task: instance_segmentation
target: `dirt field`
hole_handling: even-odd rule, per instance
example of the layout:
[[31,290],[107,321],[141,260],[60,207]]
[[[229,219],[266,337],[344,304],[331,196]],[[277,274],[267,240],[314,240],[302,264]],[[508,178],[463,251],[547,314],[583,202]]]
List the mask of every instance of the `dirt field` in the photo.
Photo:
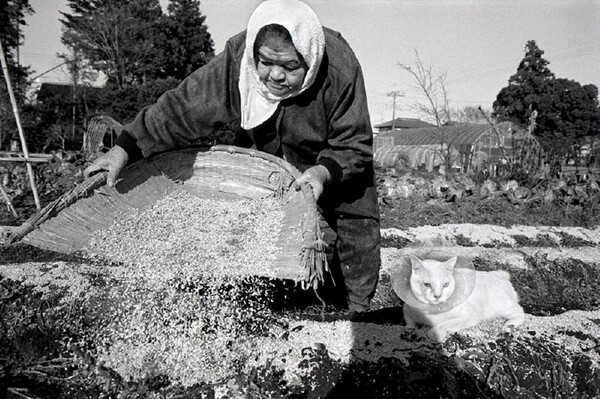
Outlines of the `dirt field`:
[[[529,209],[502,202],[492,203],[428,201],[412,199],[395,199],[382,202],[383,248],[381,278],[371,311],[363,314],[348,314],[320,306],[313,294],[285,282],[257,279],[221,282],[215,291],[202,281],[190,281],[162,291],[133,290],[126,266],[47,252],[26,245],[3,246],[0,258],[0,398],[340,398],[353,397],[376,398],[592,398],[600,396],[600,230],[580,211]],[[391,287],[390,274],[402,256],[426,248],[470,257],[478,270],[508,270],[527,314],[525,324],[511,335],[500,335],[500,321],[489,322],[451,336],[442,346],[429,340],[424,331],[405,328],[401,302]]]

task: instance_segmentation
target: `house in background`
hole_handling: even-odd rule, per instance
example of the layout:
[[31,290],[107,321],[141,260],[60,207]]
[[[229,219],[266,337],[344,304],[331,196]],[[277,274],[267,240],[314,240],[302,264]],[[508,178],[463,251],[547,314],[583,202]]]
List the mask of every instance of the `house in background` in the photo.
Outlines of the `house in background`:
[[506,161],[508,157],[512,157],[515,144],[529,137],[526,131],[517,129],[510,121],[497,124],[495,130],[490,124],[456,124],[439,127],[430,127],[390,131],[378,134],[374,141],[374,161],[377,166],[386,167],[393,167],[400,161],[407,163],[412,169],[425,169],[431,171],[445,163],[460,171],[467,172],[474,169],[483,168],[491,168]]
[[429,123],[415,118],[396,118],[396,119],[378,124],[373,127],[378,130],[377,133],[380,133],[398,129],[399,130],[413,129],[417,128],[430,127],[435,127],[435,125]]
[[92,97],[96,97],[105,90],[104,88],[96,86],[80,85],[76,85],[75,92],[72,83],[54,83],[44,82],[41,85],[37,93],[37,101],[45,103],[49,103],[56,107],[61,105],[75,102],[76,104],[83,103],[94,108],[92,110],[87,112],[96,113],[103,111],[97,104],[90,105],[90,102],[86,100]]

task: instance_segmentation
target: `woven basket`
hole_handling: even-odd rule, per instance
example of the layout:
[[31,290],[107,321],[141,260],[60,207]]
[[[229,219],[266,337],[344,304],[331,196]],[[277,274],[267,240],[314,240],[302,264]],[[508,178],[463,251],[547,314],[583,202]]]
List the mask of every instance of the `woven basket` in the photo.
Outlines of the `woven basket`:
[[176,190],[185,190],[198,197],[225,200],[238,200],[242,197],[257,200],[271,197],[280,198],[285,215],[279,232],[277,245],[279,256],[272,264],[271,277],[294,280],[302,283],[305,288],[317,288],[328,272],[325,248],[320,229],[324,221],[319,215],[311,188],[307,185],[298,191],[291,186],[300,173],[295,167],[284,160],[262,152],[230,146],[216,146],[205,152],[193,149],[166,152],[130,165],[121,173],[119,181],[113,189],[104,185],[106,173],[93,176],[72,191],[67,193],[15,230],[8,241],[15,242],[20,240],[36,247],[63,253],[84,252],[95,232],[108,228],[125,215],[150,208],[159,200]]

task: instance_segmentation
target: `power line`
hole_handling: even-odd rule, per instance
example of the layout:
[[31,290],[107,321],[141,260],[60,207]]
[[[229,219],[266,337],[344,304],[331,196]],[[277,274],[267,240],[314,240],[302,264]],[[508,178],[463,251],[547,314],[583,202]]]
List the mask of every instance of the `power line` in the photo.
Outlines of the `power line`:
[[561,54],[555,57],[553,57],[551,63],[557,61],[563,61],[561,60],[576,58],[589,55],[600,52],[600,44],[598,45],[589,47]]
[[20,55],[33,56],[41,56],[54,57],[56,56],[55,53],[49,53],[31,52],[25,52],[21,51]]
[[62,66],[73,61],[67,60],[56,66],[40,74],[39,74],[33,78],[32,78],[26,83],[30,83],[33,82],[40,77]]
[[447,79],[446,83],[453,83],[461,81],[462,82],[468,81],[475,77],[478,77],[506,71],[514,69],[514,65],[509,66],[500,67],[493,69],[484,70],[477,73],[467,74],[462,73],[457,76],[453,75],[455,76],[451,79]]
[[488,102],[490,100],[460,100],[450,99],[450,102],[453,103],[458,103],[475,104],[483,104]]

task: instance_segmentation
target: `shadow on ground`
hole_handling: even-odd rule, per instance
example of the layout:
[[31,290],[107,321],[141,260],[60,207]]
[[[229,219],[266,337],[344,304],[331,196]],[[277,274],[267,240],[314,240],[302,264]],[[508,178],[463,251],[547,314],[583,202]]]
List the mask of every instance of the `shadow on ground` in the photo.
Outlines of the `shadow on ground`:
[[[303,347],[296,348],[303,356],[297,367],[301,372],[301,381],[291,384],[283,370],[274,364],[268,363],[254,368],[248,373],[231,375],[221,384],[199,383],[188,388],[173,384],[167,375],[155,374],[139,380],[128,380],[96,361],[93,355],[94,342],[87,342],[87,346],[69,346],[69,342],[81,341],[84,332],[101,324],[109,306],[100,300],[80,299],[66,303],[60,290],[45,296],[20,283],[0,276],[0,398],[20,397],[43,398],[115,397],[130,398],[218,398],[225,389],[230,397],[263,398],[441,398],[517,398],[548,397],[591,398],[600,396],[600,371],[595,363],[599,352],[598,337],[585,336],[585,332],[567,330],[563,332],[596,342],[596,347],[583,348],[575,353],[556,343],[550,335],[534,331],[524,331],[513,336],[496,336],[484,343],[475,343],[467,335],[455,334],[443,346],[424,339],[424,334],[403,327],[402,303],[392,290],[389,276],[382,274],[373,311],[361,314],[349,314],[330,307],[323,307],[311,291],[304,291],[288,282],[262,281],[266,290],[264,296],[245,299],[241,306],[246,309],[260,309],[246,327],[254,336],[269,336],[272,325],[278,324],[278,339],[287,340],[303,323],[318,322],[327,330],[337,323],[350,323],[353,333],[352,349],[362,353],[389,351],[375,360],[367,361],[358,357],[349,362],[338,361],[328,346],[316,336]],[[596,310],[600,303],[600,273],[597,268],[572,259],[561,261],[538,257],[529,259],[529,270],[510,270],[527,313],[548,316],[570,310]],[[0,264],[35,262],[69,262],[76,265],[81,259],[20,245],[2,249]],[[242,290],[222,289],[223,301],[227,301],[232,292],[244,292],[244,284],[257,285],[256,281],[240,281]],[[398,334],[381,341],[375,332],[388,328]],[[480,263],[475,266],[482,270],[501,266]],[[95,279],[94,284],[106,287],[111,282]],[[181,286],[187,293],[197,287]]]

